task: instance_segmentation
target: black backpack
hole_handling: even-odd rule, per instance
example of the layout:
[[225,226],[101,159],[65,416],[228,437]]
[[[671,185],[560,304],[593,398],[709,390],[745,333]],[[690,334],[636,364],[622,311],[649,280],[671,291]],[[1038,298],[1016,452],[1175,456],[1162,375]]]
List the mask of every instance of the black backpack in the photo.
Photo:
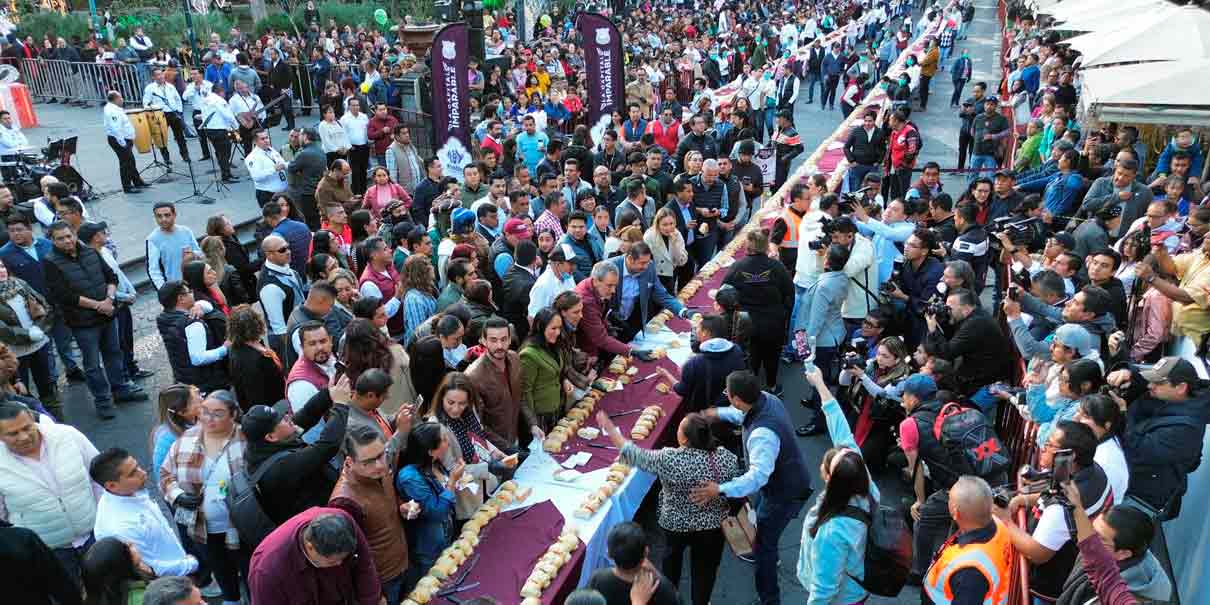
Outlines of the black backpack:
[[949,471],[959,475],[976,475],[995,485],[994,481],[1002,478],[1011,465],[1007,451],[981,411],[952,401],[944,405],[933,421],[933,437],[939,442],[946,453],[945,465]]
[[866,590],[875,595],[893,597],[899,595],[906,584],[911,569],[913,537],[902,513],[888,506],[877,505],[871,497],[870,506],[875,512],[873,516],[861,509],[853,506],[846,506],[838,515],[858,520],[867,527],[867,539],[864,558],[865,576],[862,580],[849,576]]
[[276,452],[261,464],[257,471],[249,475],[246,465],[232,473],[225,500],[228,508],[230,520],[238,532],[241,545],[252,551],[278,526],[265,512],[259,500],[259,492],[258,483],[268,470],[278,461],[290,454],[293,450]]

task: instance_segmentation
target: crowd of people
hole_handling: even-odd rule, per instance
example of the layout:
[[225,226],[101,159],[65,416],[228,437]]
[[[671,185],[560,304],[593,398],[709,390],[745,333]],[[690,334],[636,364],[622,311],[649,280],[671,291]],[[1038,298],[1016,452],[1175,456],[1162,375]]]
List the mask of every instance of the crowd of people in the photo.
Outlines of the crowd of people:
[[[250,255],[225,214],[214,214],[201,235],[178,223],[173,203],[156,202],[145,250],[161,310],[155,320],[175,385],[159,390],[146,470],[128,449],[99,449],[70,423],[58,395],[59,374],[86,383],[98,417],[112,420],[116,402],[147,399],[133,355],[133,287],[119,266],[106,228],[50,176],[29,217],[0,189],[8,242],[0,250],[0,557],[34,552],[38,564],[15,598],[21,603],[198,605],[203,588],[221,602],[401,604],[479,507],[618,357],[654,358],[633,341],[662,310],[693,321],[693,353],[677,373],[663,371],[686,412],[673,448],[645,449],[627,439],[604,412],[594,418],[624,462],[653,473],[661,483],[657,521],[666,546],[657,566],[644,527],[626,522],[607,529],[610,560],[567,604],[709,602],[725,546],[723,527],[746,498],[754,514],[753,578],[760,603],[780,603],[778,540],[793,518],[805,513],[795,574],[812,604],[865,602],[873,518],[897,509],[912,526],[912,558],[901,579],[934,603],[1006,602],[1016,552],[1026,557],[1035,603],[1167,601],[1172,579],[1153,551],[1165,548],[1160,522],[1179,516],[1188,475],[1199,466],[1209,388],[1190,360],[1168,354],[1179,336],[1203,349],[1210,329],[1208,209],[1200,182],[1204,153],[1192,130],[1179,129],[1153,165],[1132,126],[1089,128],[1075,120],[1074,56],[1028,14],[1015,14],[1003,101],[979,81],[963,100],[971,59],[957,48],[975,9],[968,2],[928,8],[914,25],[908,3],[779,6],[725,3],[709,16],[663,5],[622,17],[631,74],[625,114],[596,143],[565,105],[581,84],[569,27],[555,19],[534,46],[522,43],[506,16],[489,27],[486,72],[477,72],[476,161],[452,179],[436,157],[423,156],[378,89],[398,47],[368,36],[364,72],[341,74],[318,127],[291,130],[289,143],[275,150],[261,128],[242,136],[262,218]],[[845,141],[848,194],[832,193],[824,174],[791,183],[780,207],[761,207],[803,147],[792,127],[802,78],[808,101],[854,107],[869,87],[886,84],[890,107],[865,115]],[[945,192],[938,163],[917,163],[930,79],[952,59],[960,166],[973,169],[961,192]],[[736,237],[741,247],[703,315],[675,295]],[[236,96],[247,95],[246,69],[266,40],[213,47],[215,72],[234,54]],[[921,27],[940,18],[937,34],[894,83],[881,73]],[[793,426],[780,383],[802,363],[809,422]],[[1035,456],[1020,492],[1004,445],[1025,430]],[[831,442],[815,479],[798,439],[827,432]],[[778,149],[777,176],[767,186],[752,156],[762,143]],[[307,28],[321,63],[337,43],[318,27]],[[840,26],[851,39],[827,50],[810,42]],[[212,96],[226,84],[206,70],[192,85]],[[743,92],[728,106],[712,92],[737,78]],[[911,495],[902,505],[882,496],[889,481]],[[685,550],[690,551],[690,586],[679,590]],[[336,34],[343,55],[361,36]]]

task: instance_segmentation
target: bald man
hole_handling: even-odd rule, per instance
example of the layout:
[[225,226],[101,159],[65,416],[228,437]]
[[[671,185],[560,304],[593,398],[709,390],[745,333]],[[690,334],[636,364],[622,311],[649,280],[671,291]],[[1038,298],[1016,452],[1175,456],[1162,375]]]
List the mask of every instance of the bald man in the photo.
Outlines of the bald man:
[[1004,602],[1009,585],[1013,551],[1009,533],[992,515],[993,503],[992,490],[982,478],[966,475],[959,478],[949,491],[948,510],[958,531],[947,540],[944,547],[936,554],[922,582],[922,589],[929,602],[937,603],[972,604],[991,602]]
[[261,246],[262,257],[265,261],[257,279],[258,295],[265,312],[270,345],[278,352],[282,359],[286,359],[285,337],[287,330],[287,320],[291,314],[305,299],[304,284],[303,278],[291,267],[291,249],[285,238],[272,233],[264,239]]

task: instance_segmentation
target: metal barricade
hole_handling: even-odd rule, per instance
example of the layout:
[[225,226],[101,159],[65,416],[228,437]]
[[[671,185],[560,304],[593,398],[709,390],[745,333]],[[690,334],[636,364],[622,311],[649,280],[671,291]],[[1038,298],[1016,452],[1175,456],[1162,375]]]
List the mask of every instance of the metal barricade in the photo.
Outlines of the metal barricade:
[[31,97],[37,100],[54,100],[69,102],[105,103],[108,90],[118,90],[127,101],[141,102],[142,91],[150,79],[150,66],[144,63],[136,64],[112,63],[92,63],[37,59],[21,59],[18,65],[22,81],[26,86]]

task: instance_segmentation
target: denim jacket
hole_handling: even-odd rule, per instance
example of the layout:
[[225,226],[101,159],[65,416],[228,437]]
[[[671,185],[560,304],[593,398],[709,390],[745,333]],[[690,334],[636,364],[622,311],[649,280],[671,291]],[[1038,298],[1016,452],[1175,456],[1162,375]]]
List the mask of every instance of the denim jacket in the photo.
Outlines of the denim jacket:
[[818,347],[836,347],[845,339],[844,321],[841,312],[843,304],[847,298],[849,278],[843,271],[830,271],[822,274],[817,282],[808,288],[805,294],[801,312],[805,319],[805,330],[808,336],[814,336]]

